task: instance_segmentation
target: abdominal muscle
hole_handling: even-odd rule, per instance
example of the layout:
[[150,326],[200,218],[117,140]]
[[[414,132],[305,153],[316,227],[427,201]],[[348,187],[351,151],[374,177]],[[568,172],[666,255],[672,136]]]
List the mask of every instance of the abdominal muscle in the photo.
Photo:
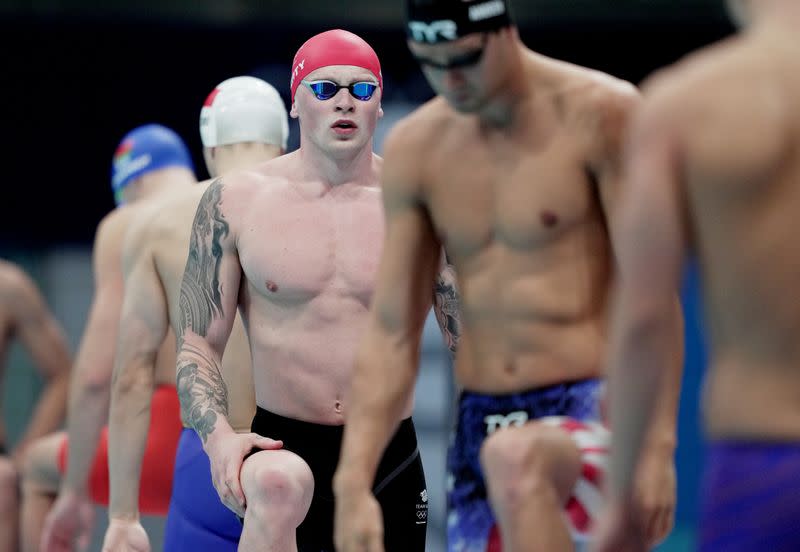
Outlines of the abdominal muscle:
[[478,264],[477,270],[456,267],[461,295],[462,334],[456,360],[457,382],[467,390],[493,394],[518,392],[550,385],[589,378],[602,377],[606,352],[608,275],[604,258],[580,255],[560,259],[530,254],[526,255],[505,255],[501,262]]
[[567,326],[532,320],[506,320],[501,323],[478,323],[464,329],[456,360],[456,377],[460,386],[470,391],[491,394],[509,394],[556,384],[603,376],[604,338],[600,332],[598,322],[590,320],[571,324]]
[[[276,414],[290,418],[324,425],[342,425],[344,421],[356,354],[367,320],[368,308],[359,300],[330,292],[316,297],[301,307],[259,309],[261,316],[252,316],[248,324],[253,357],[256,400],[258,406]],[[409,403],[405,415],[410,415],[411,407]]]

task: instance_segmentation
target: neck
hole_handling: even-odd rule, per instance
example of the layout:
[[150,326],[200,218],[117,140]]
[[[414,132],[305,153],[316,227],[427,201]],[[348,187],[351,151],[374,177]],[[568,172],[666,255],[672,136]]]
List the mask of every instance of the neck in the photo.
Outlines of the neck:
[[328,186],[336,186],[347,183],[353,183],[365,185],[374,184],[374,156],[371,140],[362,148],[356,151],[350,151],[335,155],[321,149],[309,140],[304,140],[301,135],[301,145],[299,151],[299,156],[303,169],[304,179],[310,181],[318,181]]
[[279,146],[263,144],[248,144],[247,147],[243,147],[227,148],[229,147],[218,148],[215,154],[215,164],[218,175],[224,175],[232,171],[244,169],[261,164],[280,156],[282,152]]
[[142,184],[140,197],[147,198],[155,197],[161,194],[170,193],[183,186],[189,186],[197,183],[195,176],[190,170],[179,167],[168,167],[154,172],[145,176]]
[[485,106],[478,112],[478,116],[482,123],[489,127],[502,128],[512,125],[516,119],[520,107],[529,97],[530,93],[529,72],[526,67],[525,58],[526,49],[519,41],[515,39],[514,46],[506,57],[506,74],[497,87],[498,91],[494,93]]

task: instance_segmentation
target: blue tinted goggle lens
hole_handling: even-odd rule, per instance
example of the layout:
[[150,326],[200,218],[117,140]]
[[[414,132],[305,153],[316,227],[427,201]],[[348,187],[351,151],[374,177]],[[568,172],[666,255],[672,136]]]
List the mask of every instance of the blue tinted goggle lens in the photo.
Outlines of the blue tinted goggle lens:
[[331,81],[314,81],[316,82],[305,83],[314,94],[317,99],[322,100],[327,100],[335,96],[341,88],[347,88],[352,96],[362,101],[369,101],[377,89],[376,83],[366,82],[359,82],[344,86]]

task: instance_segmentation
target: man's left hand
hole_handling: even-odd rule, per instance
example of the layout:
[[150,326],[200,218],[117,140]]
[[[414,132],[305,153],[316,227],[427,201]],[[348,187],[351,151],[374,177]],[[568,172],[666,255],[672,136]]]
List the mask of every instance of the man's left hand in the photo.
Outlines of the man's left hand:
[[649,548],[646,531],[641,521],[637,516],[639,514],[630,502],[622,499],[616,499],[606,507],[594,532],[593,539],[592,552],[648,552]]
[[335,510],[335,543],[337,552],[384,552],[383,539],[383,525],[381,507],[368,487],[362,491],[357,492],[347,491],[336,493]]
[[668,536],[673,527],[676,504],[676,475],[673,449],[663,450],[656,447],[644,449],[638,465],[633,491],[633,506],[637,511],[635,515],[640,521],[645,532],[648,545],[653,548]]

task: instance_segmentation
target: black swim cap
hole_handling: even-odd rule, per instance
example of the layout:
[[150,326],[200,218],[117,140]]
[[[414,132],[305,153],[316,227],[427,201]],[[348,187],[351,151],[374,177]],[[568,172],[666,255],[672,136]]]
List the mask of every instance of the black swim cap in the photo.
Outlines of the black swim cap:
[[495,31],[513,24],[507,0],[406,0],[407,10],[407,34],[410,40],[423,43],[438,43],[452,41],[473,33]]

